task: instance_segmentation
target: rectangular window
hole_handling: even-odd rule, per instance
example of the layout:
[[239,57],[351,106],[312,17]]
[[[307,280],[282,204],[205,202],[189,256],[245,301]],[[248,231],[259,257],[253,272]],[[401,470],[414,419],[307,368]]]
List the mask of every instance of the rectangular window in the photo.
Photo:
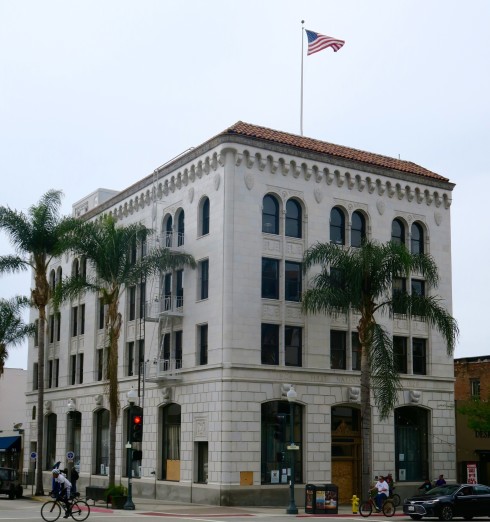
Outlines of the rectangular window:
[[395,367],[398,373],[407,374],[407,351],[408,339],[405,337],[393,336],[393,351]]
[[[170,333],[169,334],[168,332],[163,334],[163,358],[165,361],[169,361],[171,356],[171,352]],[[167,365],[169,364],[168,362]]]
[[97,381],[102,381],[103,379],[104,356],[104,350],[102,347],[101,349],[97,349]]
[[330,365],[331,369],[346,369],[346,332],[342,331],[331,330],[330,335]]
[[352,348],[352,370],[359,371],[361,370],[361,345],[359,340],[359,336],[358,332],[352,332],[351,336]]
[[177,308],[182,308],[184,303],[184,289],[183,284],[184,278],[184,272],[183,270],[179,270],[177,271],[176,272],[176,298],[177,302],[176,304]]
[[470,388],[471,398],[474,399],[480,399],[480,380],[478,379],[470,379]]
[[182,345],[183,333],[181,330],[175,332],[175,368],[177,369],[182,368]]
[[133,286],[129,288],[129,320],[131,321],[135,319],[136,307],[136,288],[137,287]]
[[140,284],[139,299],[139,318],[142,319],[145,317],[145,312],[146,292],[146,284],[147,283],[143,282]]
[[33,390],[38,390],[38,386],[39,384],[38,380],[39,378],[38,367],[38,363],[34,363],[33,366]]
[[262,298],[273,299],[279,299],[279,260],[275,259],[266,258],[262,258]]
[[414,338],[412,342],[413,362],[413,374],[420,375],[426,375],[426,339],[420,339]]
[[48,363],[48,377],[47,388],[51,388],[53,383],[53,360],[49,360]]
[[398,299],[406,293],[406,278],[394,278],[392,286],[393,288],[393,300],[395,301],[393,305],[393,313],[404,314],[406,311],[405,307],[401,304],[396,302],[397,298]]
[[78,383],[81,384],[83,383],[84,367],[84,354],[82,353],[81,352],[78,356]]
[[199,263],[199,269],[200,291],[199,297],[202,301],[202,299],[208,299],[209,279],[209,260],[204,260]]
[[285,264],[285,300],[299,302],[301,298],[302,286],[302,272],[301,263],[286,261]]
[[100,329],[104,329],[105,325],[104,308],[103,300],[101,297],[99,300],[99,305],[98,324],[98,328]]
[[135,264],[137,259],[137,243],[136,238],[132,241],[130,249],[130,264]]
[[55,318],[54,314],[51,314],[49,317],[49,343],[53,343],[54,342],[55,330]]
[[208,324],[198,325],[199,333],[199,365],[206,365],[208,362]]
[[84,335],[85,325],[85,304],[82,304],[80,308],[80,335]]
[[271,324],[261,324],[261,363],[268,365],[279,365],[279,325]]
[[70,373],[70,383],[71,385],[75,385],[76,383],[76,355],[72,355],[71,357],[70,355],[70,362],[71,366]]
[[128,342],[127,345],[127,376],[133,376],[134,372],[134,342]]
[[164,297],[163,310],[167,311],[171,309],[172,289],[172,275],[171,273],[167,273],[164,277],[163,282],[163,293]]
[[416,279],[412,279],[411,282],[411,291],[412,295],[425,296],[425,281]]
[[54,362],[54,385],[56,388],[59,387],[59,359],[55,359]]
[[58,312],[56,315],[56,341],[59,342],[60,342],[61,336],[61,313]]
[[78,307],[76,306],[72,308],[72,318],[71,316],[72,324],[72,337],[73,337],[77,336],[78,332]]
[[302,367],[302,328],[295,326],[285,326],[284,332],[285,338],[285,366],[291,366]]

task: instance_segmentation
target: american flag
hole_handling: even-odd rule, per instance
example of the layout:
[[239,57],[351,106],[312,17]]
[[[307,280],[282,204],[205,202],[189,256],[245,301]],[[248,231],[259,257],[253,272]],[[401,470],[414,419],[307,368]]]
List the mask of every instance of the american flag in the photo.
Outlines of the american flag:
[[310,55],[320,51],[328,47],[332,47],[335,53],[344,45],[345,41],[334,38],[328,36],[322,35],[313,31],[306,30],[308,41],[308,51],[307,55]]

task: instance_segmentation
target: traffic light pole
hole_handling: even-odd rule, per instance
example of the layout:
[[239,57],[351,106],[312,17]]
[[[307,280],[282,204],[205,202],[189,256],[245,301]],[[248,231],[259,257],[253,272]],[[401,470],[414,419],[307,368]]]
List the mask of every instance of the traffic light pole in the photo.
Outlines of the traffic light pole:
[[128,438],[128,442],[126,446],[127,450],[127,465],[128,487],[128,492],[127,499],[123,507],[124,510],[134,510],[135,506],[132,499],[132,435],[133,431],[132,420],[133,402],[130,401],[129,416],[129,424],[128,422],[129,429]]

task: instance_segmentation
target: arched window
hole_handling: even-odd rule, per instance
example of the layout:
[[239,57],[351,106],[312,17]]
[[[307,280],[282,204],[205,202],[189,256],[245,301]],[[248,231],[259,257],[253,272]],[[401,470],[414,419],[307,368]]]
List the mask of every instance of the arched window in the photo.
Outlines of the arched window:
[[77,257],[76,259],[74,259],[72,266],[72,277],[77,277],[80,275],[80,271],[79,260]]
[[180,246],[184,245],[185,222],[185,214],[183,210],[182,209],[180,213],[179,213],[177,226],[178,230],[178,245],[176,246]]
[[67,415],[67,430],[66,447],[66,451],[73,451],[75,455],[74,458],[74,465],[80,467],[81,441],[81,436],[82,416],[81,412],[77,411],[70,411]]
[[364,216],[360,211],[355,211],[352,216],[351,237],[351,246],[356,247],[361,247],[362,243],[366,238],[366,225]]
[[263,199],[262,222],[262,232],[272,234],[279,234],[279,204],[277,199],[273,195],[267,194]]
[[164,246],[167,247],[171,247],[172,245],[173,225],[173,221],[172,216],[168,215],[165,221],[164,230]]
[[394,219],[392,223],[391,241],[398,244],[405,244],[405,227],[403,223],[398,219]]
[[205,197],[201,202],[200,221],[200,228],[201,236],[209,234],[210,228],[210,203],[209,198]]
[[286,204],[286,216],[285,231],[285,235],[289,237],[300,238],[302,237],[302,210],[299,202],[293,199],[289,199]]
[[49,284],[51,291],[54,291],[56,283],[56,278],[55,271],[53,270],[50,271],[49,280]]
[[62,268],[60,267],[58,267],[56,277],[56,284],[60,284],[62,281]]
[[[303,451],[284,451],[287,443],[293,442],[301,448],[303,428],[302,413],[303,407],[297,403],[291,403],[284,401],[273,401],[261,404],[261,480],[262,484],[280,484],[273,472],[282,469],[292,469],[289,460],[293,456],[294,461],[295,483],[303,483],[302,466]],[[290,430],[290,421],[291,405],[293,413],[293,434]],[[288,476],[288,481],[292,478]]]
[[338,207],[334,207],[331,211],[330,218],[330,242],[340,245],[345,245],[345,215]]
[[162,420],[161,425],[161,459],[161,480],[180,481],[181,440],[181,406],[173,403],[166,406],[161,409]]
[[[429,426],[429,415],[427,410],[419,407],[406,406],[395,409],[395,464],[397,477],[401,468],[405,470],[405,481],[422,481],[430,475],[429,470],[428,432]],[[404,460],[399,460],[402,454]]]
[[422,226],[416,222],[412,224],[411,231],[411,254],[424,254],[424,235]]
[[105,409],[100,409],[95,414],[95,438],[96,448],[94,466],[94,474],[107,475],[108,473],[109,459],[109,423],[110,415],[109,411]]

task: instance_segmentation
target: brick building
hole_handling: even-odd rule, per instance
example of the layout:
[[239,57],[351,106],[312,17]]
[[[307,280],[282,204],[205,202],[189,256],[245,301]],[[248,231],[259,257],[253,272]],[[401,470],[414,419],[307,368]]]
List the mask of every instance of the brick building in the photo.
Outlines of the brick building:
[[468,427],[468,417],[458,412],[458,408],[463,404],[473,399],[490,400],[490,381],[488,377],[490,370],[490,356],[479,356],[466,358],[454,359],[455,385],[457,460],[457,477],[459,481],[466,482],[468,478],[467,473],[467,466],[476,463],[477,478],[480,483],[488,484],[490,479],[490,431],[480,430],[474,430]]

